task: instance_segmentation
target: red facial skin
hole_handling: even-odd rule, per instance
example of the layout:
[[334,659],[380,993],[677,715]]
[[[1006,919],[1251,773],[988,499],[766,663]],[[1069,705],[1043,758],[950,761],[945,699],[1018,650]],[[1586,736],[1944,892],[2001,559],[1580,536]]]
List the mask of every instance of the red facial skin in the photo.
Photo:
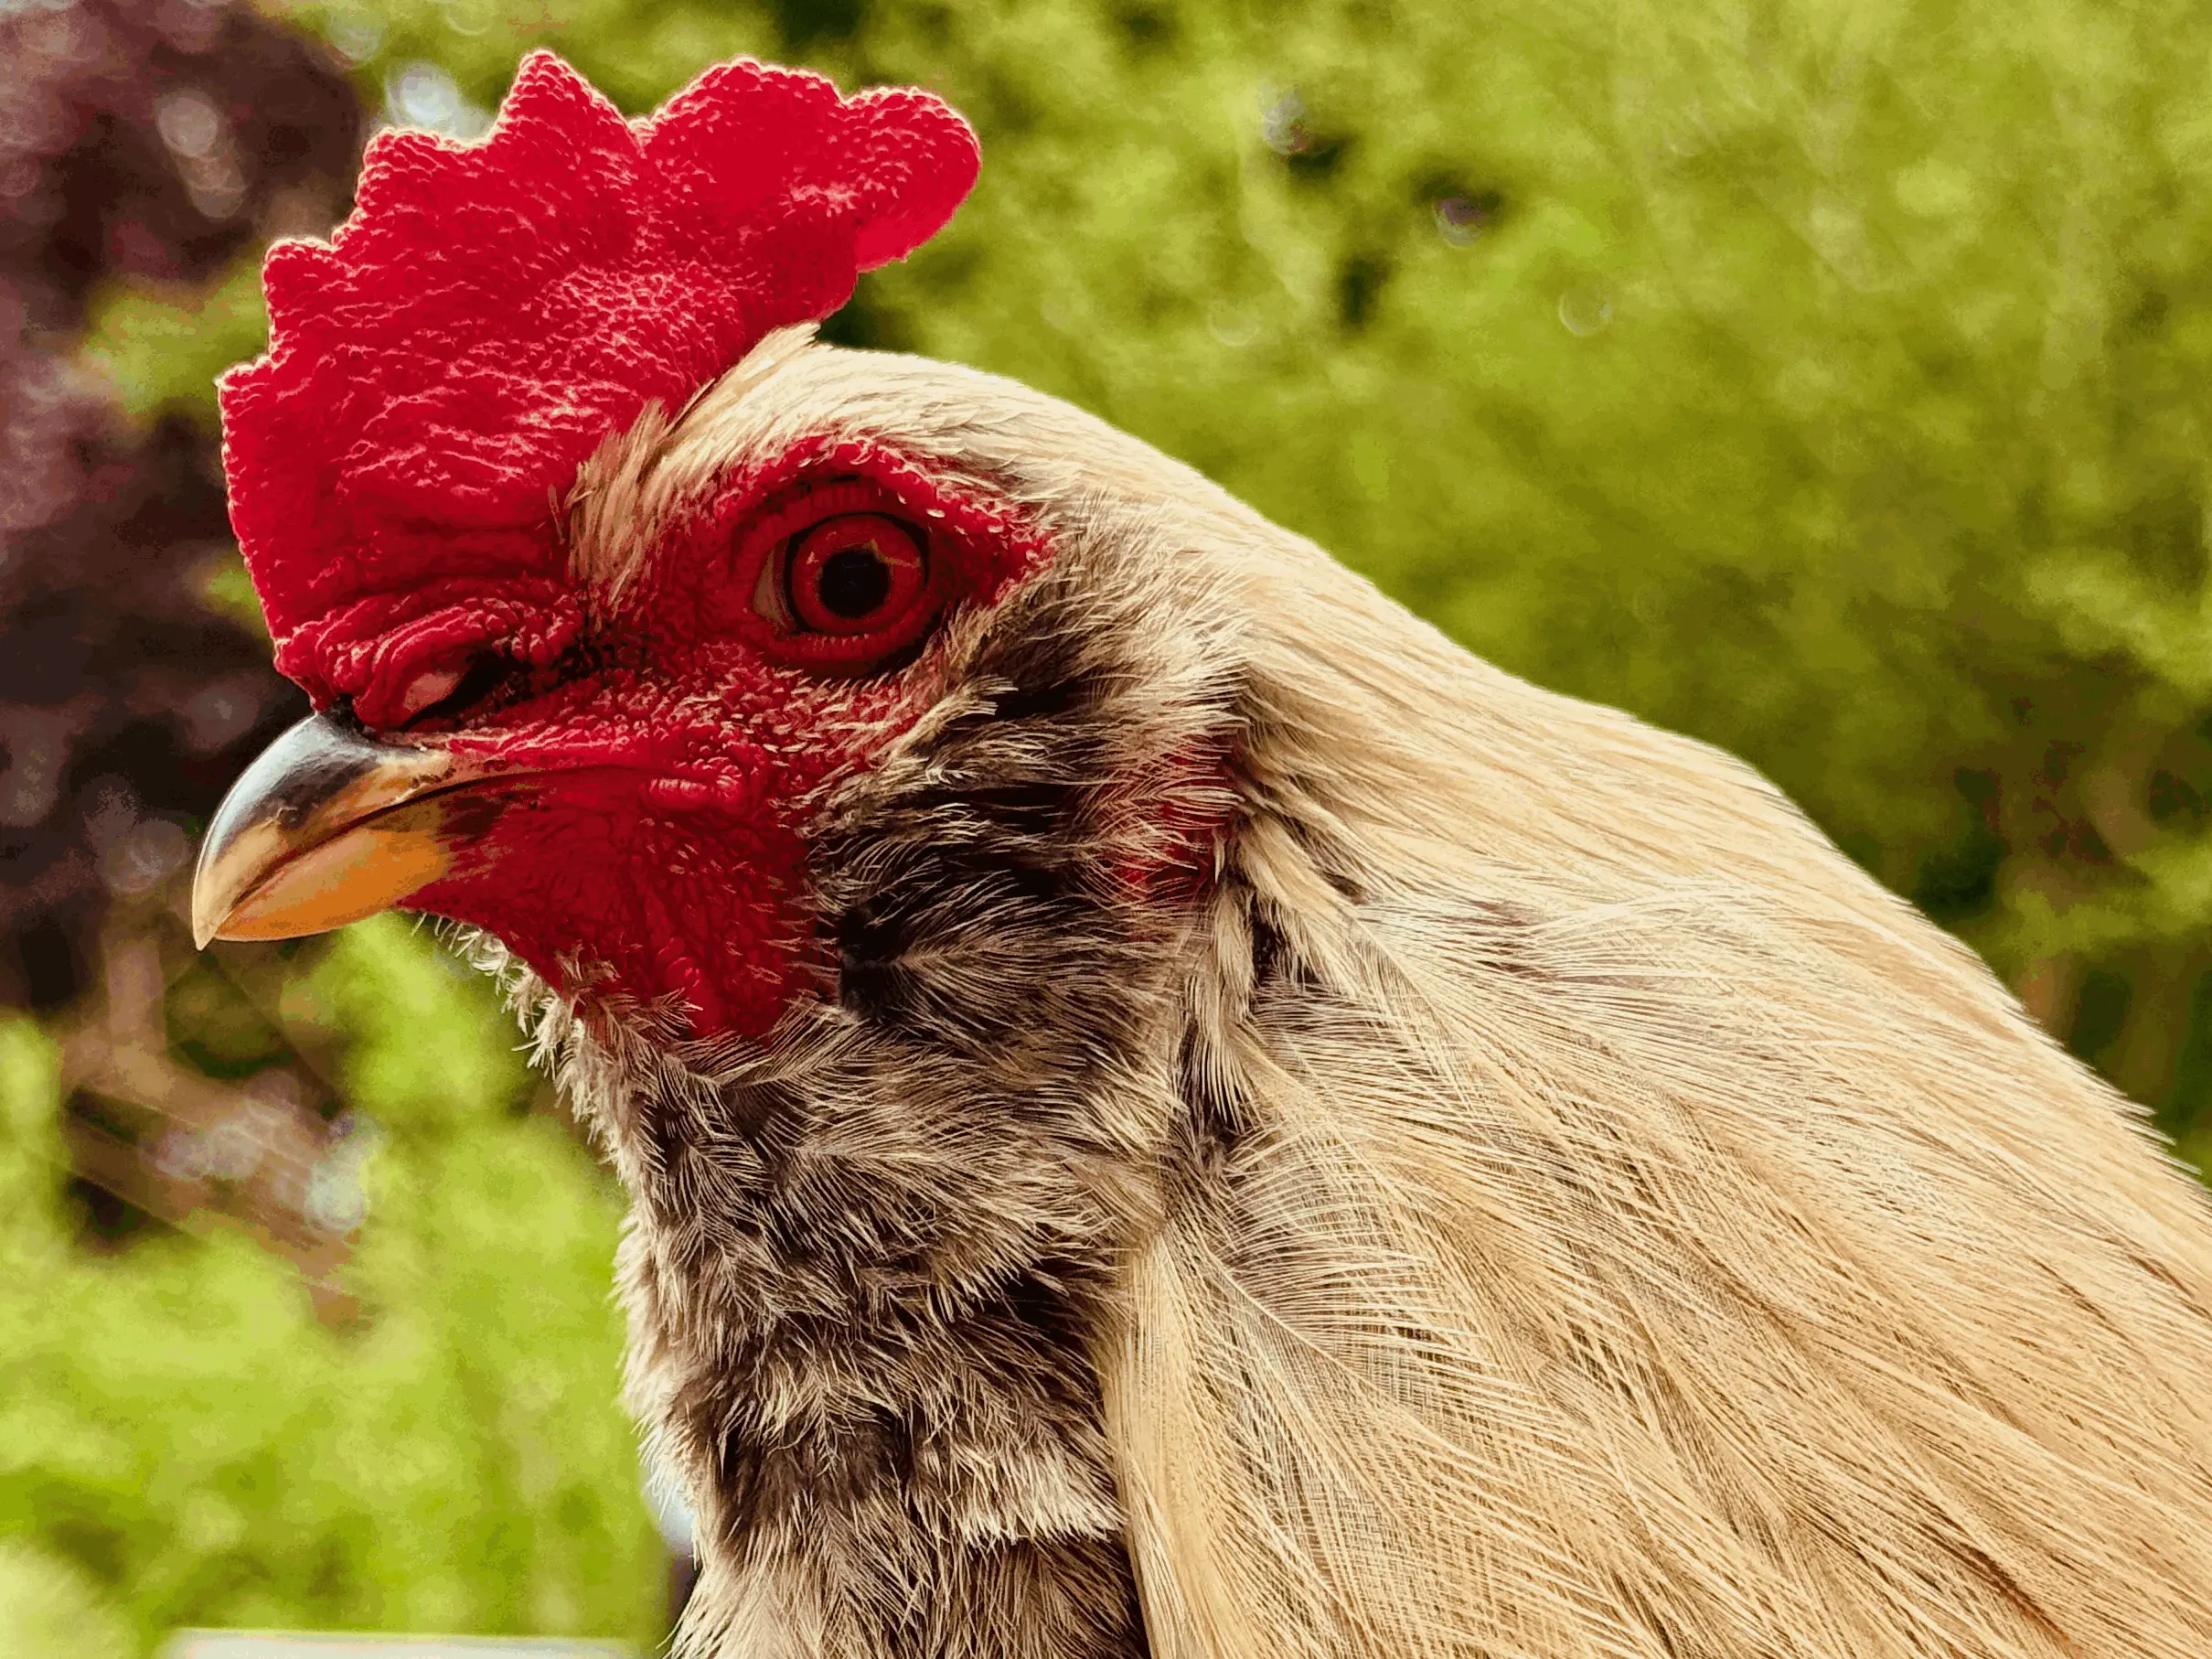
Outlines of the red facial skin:
[[[954,493],[879,451],[848,446],[795,454],[725,488],[710,508],[670,532],[626,587],[618,615],[587,622],[569,675],[540,668],[528,684],[444,722],[437,710],[409,729],[527,776],[486,796],[481,831],[460,842],[455,871],[411,897],[408,906],[477,925],[502,939],[553,986],[603,1006],[608,998],[683,1012],[694,1035],[764,1036],[793,1000],[818,985],[807,894],[806,825],[824,787],[865,766],[919,713],[935,631],[956,608],[989,604],[1045,556],[1042,538],[1011,512]],[[874,627],[840,635],[814,632],[755,608],[763,576],[817,523],[860,511],[897,519],[924,537],[929,581],[915,605]],[[431,643],[394,658],[361,701],[394,710],[418,675],[459,667],[441,652]]]

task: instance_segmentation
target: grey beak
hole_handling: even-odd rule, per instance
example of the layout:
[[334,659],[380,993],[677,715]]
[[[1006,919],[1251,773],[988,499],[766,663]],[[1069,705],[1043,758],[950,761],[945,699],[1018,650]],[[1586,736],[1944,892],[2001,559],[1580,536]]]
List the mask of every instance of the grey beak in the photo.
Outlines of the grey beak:
[[454,842],[446,797],[488,775],[442,747],[388,742],[337,715],[312,716],[283,733],[252,765],[227,794],[203,841],[195,874],[192,907],[195,940],[291,937],[334,928],[397,904],[451,869]]

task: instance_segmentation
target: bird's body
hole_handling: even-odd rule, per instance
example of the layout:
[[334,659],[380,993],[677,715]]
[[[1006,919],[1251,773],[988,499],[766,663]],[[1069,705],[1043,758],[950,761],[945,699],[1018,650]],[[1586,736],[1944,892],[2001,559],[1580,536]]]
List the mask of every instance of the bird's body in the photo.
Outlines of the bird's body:
[[[767,334],[672,415],[657,404],[605,433],[566,495],[560,554],[590,651],[428,730],[486,776],[540,780],[464,826],[498,861],[451,858],[411,902],[466,919],[635,1198],[618,1273],[632,1324],[631,1400],[699,1510],[704,1569],[680,1646],[697,1659],[2200,1659],[2212,1643],[2212,1217],[2118,1097],[2042,1036],[1978,961],[1854,867],[1759,778],[1719,753],[1499,673],[1184,467],[1053,399],[966,369],[817,345],[802,327]],[[700,581],[696,526],[773,520],[807,466],[868,483],[860,531],[903,512],[950,587],[930,631],[827,680],[781,643],[833,587],[765,601],[764,678],[682,681],[700,629],[655,620],[656,584]],[[560,782],[547,735],[636,697],[664,724],[717,720],[751,735],[670,785]],[[620,865],[623,899],[558,904],[497,887],[553,826]],[[408,723],[460,674],[356,656],[297,669]],[[644,947],[600,937],[646,916]]]

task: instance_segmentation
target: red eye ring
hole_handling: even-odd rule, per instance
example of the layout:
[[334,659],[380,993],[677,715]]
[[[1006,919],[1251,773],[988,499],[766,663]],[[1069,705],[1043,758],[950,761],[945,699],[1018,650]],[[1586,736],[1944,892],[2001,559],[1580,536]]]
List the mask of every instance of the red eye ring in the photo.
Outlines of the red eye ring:
[[[924,637],[944,606],[948,574],[935,539],[924,527],[923,516],[893,492],[870,479],[848,476],[807,483],[762,509],[737,531],[735,556],[766,651],[777,660],[830,674],[866,674]],[[842,556],[862,547],[873,554],[862,565]],[[846,590],[824,592],[825,580]]]
[[881,513],[845,513],[828,518],[794,538],[785,559],[785,593],[794,619],[815,633],[843,637],[874,634],[897,626],[914,606],[928,597],[929,568],[920,541],[905,524]]

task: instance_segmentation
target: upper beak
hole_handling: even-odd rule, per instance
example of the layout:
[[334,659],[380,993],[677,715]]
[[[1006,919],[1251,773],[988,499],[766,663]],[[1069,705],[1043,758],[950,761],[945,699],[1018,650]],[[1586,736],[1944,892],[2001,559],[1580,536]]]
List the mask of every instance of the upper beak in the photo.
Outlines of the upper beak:
[[450,872],[456,848],[482,832],[485,802],[458,793],[493,776],[485,764],[435,746],[383,742],[342,717],[324,712],[293,726],[260,756],[227,794],[203,841],[195,874],[192,906],[195,940],[283,938],[328,930],[389,908]]

